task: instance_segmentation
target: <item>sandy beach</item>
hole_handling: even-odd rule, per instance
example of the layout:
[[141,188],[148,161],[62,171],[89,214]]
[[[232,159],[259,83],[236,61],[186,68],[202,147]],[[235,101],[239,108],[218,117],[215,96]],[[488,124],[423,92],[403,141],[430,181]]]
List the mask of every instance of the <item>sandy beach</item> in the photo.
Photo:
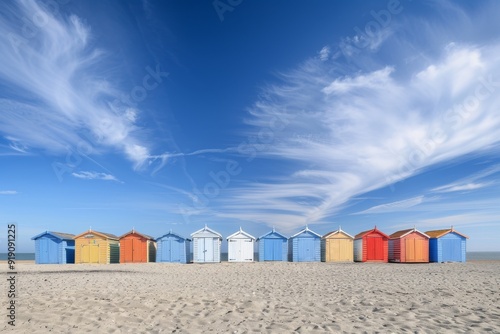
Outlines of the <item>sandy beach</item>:
[[[468,263],[420,264],[318,263],[233,263],[180,265],[163,263],[114,265],[36,265],[25,262],[18,265],[16,329],[11,328],[2,315],[1,331],[12,330],[22,333],[71,332],[118,333],[286,333],[290,332],[379,333],[469,333],[500,332],[500,261],[477,261]],[[2,277],[7,275],[6,265],[2,263]],[[7,291],[6,280],[2,278],[2,291]]]

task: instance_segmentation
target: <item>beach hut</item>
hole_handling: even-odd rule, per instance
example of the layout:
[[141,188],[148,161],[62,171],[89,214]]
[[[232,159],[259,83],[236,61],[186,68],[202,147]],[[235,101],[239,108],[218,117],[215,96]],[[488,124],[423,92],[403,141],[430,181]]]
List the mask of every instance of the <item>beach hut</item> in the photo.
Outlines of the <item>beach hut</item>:
[[364,231],[356,235],[354,239],[354,261],[359,262],[388,262],[388,239],[390,238],[375,227],[373,230]]
[[143,234],[142,234],[134,230],[130,231],[119,237],[120,251],[120,263],[136,263],[155,262],[156,256],[156,243],[153,237]]
[[193,262],[198,263],[207,263],[220,262],[220,255],[221,249],[220,249],[222,238],[221,234],[212,230],[205,225],[205,227],[191,234],[193,242]]
[[75,246],[74,235],[65,233],[47,231],[30,238],[35,241],[35,264],[61,264],[74,263],[75,257]]
[[289,260],[295,262],[315,262],[321,260],[321,235],[318,234],[312,231],[306,226],[304,229],[292,236],[291,236],[288,244],[289,250]]
[[243,231],[240,226],[240,230],[227,237],[228,247],[228,262],[254,262],[254,249],[255,237]]
[[435,230],[424,232],[430,237],[429,244],[429,258],[430,262],[466,262],[466,241],[469,237],[454,230],[453,226],[449,229]]
[[321,240],[321,260],[324,262],[353,262],[353,241],[354,237],[344,231],[339,227],[339,229],[335,231],[330,232],[324,235]]
[[170,232],[156,239],[157,245],[157,251],[156,262],[163,262],[186,263],[190,263],[190,249],[191,239],[186,238],[175,233],[171,231]]
[[274,228],[270,231],[257,239],[258,245],[258,255],[259,261],[287,261],[288,253],[288,238],[277,232],[276,232]]
[[389,262],[399,262],[403,263],[408,262],[429,262],[429,237],[428,235],[413,228],[414,229],[407,229],[395,232],[389,236],[388,253],[388,258]]
[[112,234],[95,231],[89,230],[74,237],[75,243],[75,263],[95,263],[102,264],[119,263],[120,258],[119,243],[119,238]]

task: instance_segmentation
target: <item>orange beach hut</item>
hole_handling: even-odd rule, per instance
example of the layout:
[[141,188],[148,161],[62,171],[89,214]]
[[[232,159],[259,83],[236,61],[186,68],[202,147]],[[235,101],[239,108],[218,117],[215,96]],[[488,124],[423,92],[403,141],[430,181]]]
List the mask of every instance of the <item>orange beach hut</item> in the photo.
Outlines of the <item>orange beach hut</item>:
[[95,231],[89,230],[74,237],[75,241],[75,263],[91,263],[102,264],[119,263],[119,238],[112,234]]
[[429,262],[429,237],[428,235],[413,228],[414,229],[408,229],[395,232],[389,236],[389,262],[399,262],[403,263],[408,262]]
[[120,245],[120,263],[136,263],[155,262],[156,258],[156,243],[153,237],[138,232],[134,230],[134,229],[130,231],[119,237]]
[[354,261],[359,262],[388,262],[388,243],[389,237],[385,234],[379,230],[375,227],[373,230],[364,231],[356,235],[354,239]]

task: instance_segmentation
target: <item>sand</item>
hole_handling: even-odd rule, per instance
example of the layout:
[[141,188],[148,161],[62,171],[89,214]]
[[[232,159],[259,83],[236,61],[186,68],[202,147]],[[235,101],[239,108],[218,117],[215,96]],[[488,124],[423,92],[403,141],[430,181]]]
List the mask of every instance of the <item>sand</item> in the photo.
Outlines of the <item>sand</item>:
[[[274,263],[168,264],[164,263],[105,265],[38,265],[23,263],[18,265],[16,332],[21,333],[73,332],[112,333],[290,333],[330,332],[335,333],[448,333],[500,333],[500,261],[479,261],[464,263],[425,264],[311,263]],[[6,308],[2,306],[3,311],[0,331],[13,330],[6,322]],[[6,277],[6,265],[1,263],[2,277]],[[6,280],[2,279],[1,291],[7,291]],[[2,292],[4,306],[7,302],[6,294]]]

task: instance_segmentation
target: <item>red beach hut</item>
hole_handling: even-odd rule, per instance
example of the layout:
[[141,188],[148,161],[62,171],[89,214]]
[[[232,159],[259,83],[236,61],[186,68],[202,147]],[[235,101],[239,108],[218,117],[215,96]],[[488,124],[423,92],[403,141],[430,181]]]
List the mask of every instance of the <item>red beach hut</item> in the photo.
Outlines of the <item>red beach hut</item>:
[[356,235],[354,239],[354,261],[359,262],[388,262],[388,243],[389,237],[376,228],[376,225],[374,229],[362,232]]
[[414,229],[408,229],[395,232],[389,236],[389,250],[388,254],[390,262],[429,262],[429,237],[428,235],[413,228]]

